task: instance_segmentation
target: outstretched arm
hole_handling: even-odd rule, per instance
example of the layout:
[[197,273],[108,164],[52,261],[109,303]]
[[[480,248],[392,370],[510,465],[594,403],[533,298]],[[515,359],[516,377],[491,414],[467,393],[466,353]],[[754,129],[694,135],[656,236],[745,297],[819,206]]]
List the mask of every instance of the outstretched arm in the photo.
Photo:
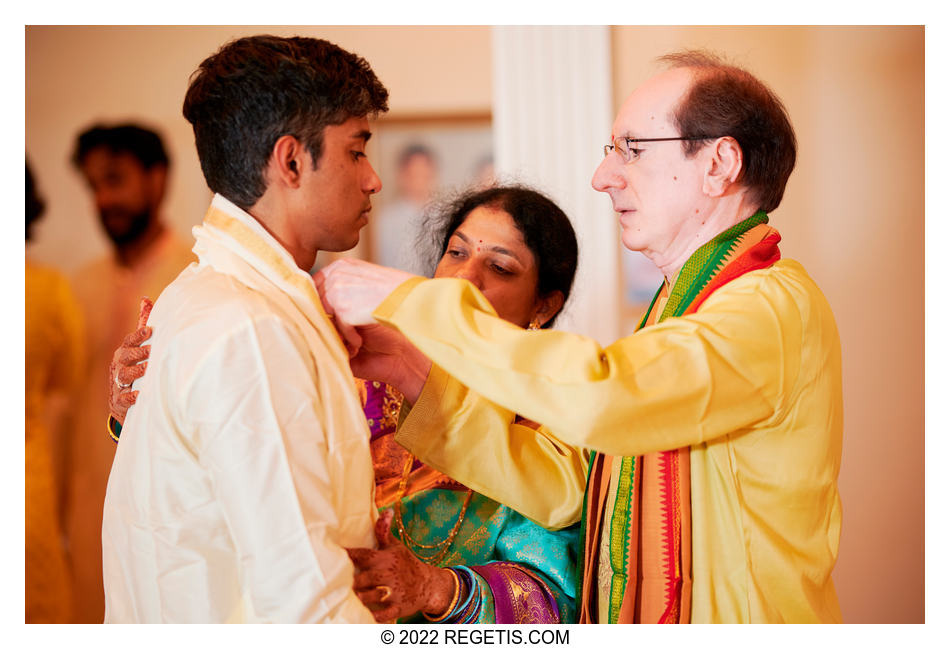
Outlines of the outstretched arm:
[[[405,386],[387,377],[382,378],[399,389],[414,406],[396,436],[397,441],[425,462],[477,491],[509,506],[546,527],[560,528],[578,521],[581,512],[588,456],[581,448],[564,443],[551,435],[547,429],[529,425],[517,417],[514,410],[496,404],[471,391],[433,363],[400,334],[376,325],[372,310],[396,287],[423,281],[407,274],[356,260],[336,261],[322,271],[315,282],[328,310],[336,314],[335,325],[344,330],[352,323],[350,339],[360,341],[368,351],[361,350],[353,358],[354,372],[362,376],[357,368],[357,358],[374,356],[377,350],[389,343],[400,350],[392,355],[413,364],[417,356],[424,359]],[[483,299],[483,306],[494,316],[490,305]],[[512,330],[521,329],[494,318]],[[480,462],[478,458],[491,458],[491,463]]]
[[545,425],[555,437],[571,445],[622,457],[691,446],[754,428],[771,418],[783,404],[782,387],[795,382],[803,349],[801,303],[810,301],[809,287],[794,276],[752,271],[715,292],[697,313],[667,321],[603,347],[592,339],[562,331],[527,332],[498,318],[488,301],[468,282],[456,279],[424,280],[355,260],[339,260],[325,269],[324,298],[336,310],[338,326],[384,323],[397,329],[436,364],[487,399]]

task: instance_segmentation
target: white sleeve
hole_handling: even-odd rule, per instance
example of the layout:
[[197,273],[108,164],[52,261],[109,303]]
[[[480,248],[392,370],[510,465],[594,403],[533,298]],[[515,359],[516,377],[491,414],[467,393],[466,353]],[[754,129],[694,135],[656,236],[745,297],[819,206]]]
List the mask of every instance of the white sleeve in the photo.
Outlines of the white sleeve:
[[338,539],[340,513],[335,506],[341,487],[329,472],[327,438],[318,415],[323,407],[317,392],[314,364],[299,334],[276,315],[256,316],[222,334],[196,363],[191,385],[180,386],[187,396],[185,407],[197,433],[197,456],[210,478],[217,502],[221,505],[241,566],[242,586],[259,618],[276,622],[374,622],[372,616],[353,593],[353,566]]

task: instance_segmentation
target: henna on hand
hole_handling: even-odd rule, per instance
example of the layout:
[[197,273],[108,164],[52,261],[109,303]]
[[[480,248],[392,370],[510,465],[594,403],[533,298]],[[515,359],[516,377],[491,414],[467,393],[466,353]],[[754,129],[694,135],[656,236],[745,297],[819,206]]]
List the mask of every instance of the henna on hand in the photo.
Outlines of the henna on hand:
[[376,534],[380,549],[353,548],[347,550],[356,570],[354,581],[354,590],[362,602],[369,608],[378,622],[388,622],[422,612],[432,615],[439,615],[445,612],[454,595],[455,581],[447,570],[428,565],[420,560],[394,537],[389,530],[393,514],[389,510],[377,521]]
[[139,391],[132,391],[130,387],[131,383],[145,374],[151,346],[142,346],[143,342],[150,338],[152,331],[146,324],[153,305],[149,298],[143,297],[140,304],[140,310],[136,331],[126,336],[119,348],[115,350],[109,367],[110,387],[110,413],[115,420],[123,424],[128,408],[136,402]]

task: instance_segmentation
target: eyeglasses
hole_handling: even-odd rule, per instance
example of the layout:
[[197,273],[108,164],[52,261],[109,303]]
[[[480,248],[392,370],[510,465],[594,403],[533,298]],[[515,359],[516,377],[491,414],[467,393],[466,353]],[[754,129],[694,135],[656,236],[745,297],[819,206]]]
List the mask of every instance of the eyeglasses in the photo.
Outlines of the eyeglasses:
[[631,148],[631,143],[650,142],[681,141],[696,141],[717,139],[722,136],[690,136],[659,138],[634,138],[622,136],[614,139],[612,144],[608,144],[604,146],[604,153],[605,157],[614,149],[626,164],[638,159],[641,149]]

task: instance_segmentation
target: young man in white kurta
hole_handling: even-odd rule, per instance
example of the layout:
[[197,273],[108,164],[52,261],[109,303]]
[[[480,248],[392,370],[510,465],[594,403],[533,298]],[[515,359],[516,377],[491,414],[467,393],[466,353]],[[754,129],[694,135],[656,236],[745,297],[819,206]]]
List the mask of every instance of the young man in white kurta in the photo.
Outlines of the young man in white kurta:
[[148,323],[153,331],[148,374],[133,384],[139,398],[126,419],[107,488],[103,521],[103,566],[107,622],[373,622],[373,617],[353,593],[353,567],[344,548],[373,546],[376,515],[368,430],[345,349],[325,313],[308,272],[319,250],[341,251],[355,246],[381,182],[364,154],[370,134],[367,114],[386,110],[387,92],[364,60],[322,39],[258,36],[234,40],[202,63],[187,92],[182,113],[193,125],[202,170],[215,196],[201,226],[195,228],[197,264],[192,264],[158,297]]
[[352,592],[352,566],[343,548],[373,546],[373,478],[366,427],[344,351],[325,316],[308,275],[294,266],[292,258],[254,219],[222,197],[216,196],[203,225],[195,229],[197,263],[189,267],[162,294],[150,316],[152,354],[148,374],[135,384],[141,395],[126,421],[107,490],[103,534],[107,622],[215,622],[294,621],[373,622],[372,616]]

